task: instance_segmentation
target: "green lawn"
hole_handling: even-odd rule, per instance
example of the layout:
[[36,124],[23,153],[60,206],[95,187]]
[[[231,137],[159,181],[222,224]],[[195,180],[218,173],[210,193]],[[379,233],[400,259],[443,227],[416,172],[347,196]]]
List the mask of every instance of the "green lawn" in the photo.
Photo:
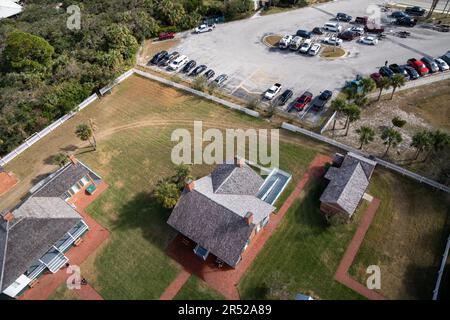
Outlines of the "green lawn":
[[[357,222],[342,226],[329,226],[319,210],[319,197],[325,186],[324,180],[311,180],[302,196],[293,203],[274,235],[268,240],[263,249],[247,272],[239,285],[239,289],[242,299],[293,299],[297,293],[309,294],[322,299],[362,299],[359,295],[337,282],[333,278],[339,263],[347,246],[356,228]],[[356,221],[360,215],[358,211]]]
[[224,297],[213,289],[209,287],[206,283],[195,276],[191,276],[178,293],[173,300],[224,300]]

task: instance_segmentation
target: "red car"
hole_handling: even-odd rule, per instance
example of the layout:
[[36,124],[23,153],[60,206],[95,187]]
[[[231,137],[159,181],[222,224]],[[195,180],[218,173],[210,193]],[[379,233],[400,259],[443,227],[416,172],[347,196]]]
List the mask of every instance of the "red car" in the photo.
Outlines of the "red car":
[[378,85],[379,82],[383,77],[380,73],[376,72],[377,73],[372,73],[370,76],[371,79],[375,81],[375,83],[377,83]]
[[160,41],[165,40],[172,39],[174,38],[176,34],[173,32],[163,32],[159,34],[158,38]]
[[308,91],[307,91],[303,93],[303,95],[296,99],[293,105],[298,111],[302,111],[308,103],[312,101],[313,95],[313,94]]
[[412,58],[407,61],[407,64],[416,70],[419,74],[419,75],[423,76],[429,73],[429,71],[427,67],[425,66],[423,62],[414,58]]

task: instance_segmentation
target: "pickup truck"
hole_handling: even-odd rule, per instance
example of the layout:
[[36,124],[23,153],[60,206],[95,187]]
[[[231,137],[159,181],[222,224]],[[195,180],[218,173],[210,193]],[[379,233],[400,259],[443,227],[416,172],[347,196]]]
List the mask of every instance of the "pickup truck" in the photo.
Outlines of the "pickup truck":
[[266,91],[264,95],[264,98],[268,100],[272,100],[280,91],[282,87],[283,86],[279,83],[276,83]]
[[214,30],[215,26],[214,24],[212,25],[202,24],[195,29],[195,33],[199,34],[200,33],[210,32]]

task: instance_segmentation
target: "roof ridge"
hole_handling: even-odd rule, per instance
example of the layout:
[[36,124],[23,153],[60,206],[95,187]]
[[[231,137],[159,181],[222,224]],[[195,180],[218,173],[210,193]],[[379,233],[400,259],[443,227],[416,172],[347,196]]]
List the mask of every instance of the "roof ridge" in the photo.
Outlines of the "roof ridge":
[[364,171],[360,162],[358,161],[355,165],[355,167],[352,172],[352,173],[349,178],[347,182],[341,192],[339,198],[340,199],[342,194],[346,191],[350,184],[348,182],[355,176],[357,169],[361,170],[362,173],[365,179],[368,180],[366,175]]
[[6,221],[5,232],[6,230],[5,245],[2,255],[3,253],[2,265],[0,265],[0,292],[3,286],[4,267],[6,263],[6,255],[8,243],[9,230],[8,225],[9,225],[9,221]]
[[[233,164],[229,164],[225,163],[225,165],[232,165],[234,166],[232,171],[231,171],[229,175],[227,175],[227,176],[216,189],[215,191],[213,188],[213,193],[217,193],[215,192],[220,189],[225,182],[229,179],[237,167]],[[224,165],[223,163],[222,165]],[[211,174],[210,175],[211,177]]]

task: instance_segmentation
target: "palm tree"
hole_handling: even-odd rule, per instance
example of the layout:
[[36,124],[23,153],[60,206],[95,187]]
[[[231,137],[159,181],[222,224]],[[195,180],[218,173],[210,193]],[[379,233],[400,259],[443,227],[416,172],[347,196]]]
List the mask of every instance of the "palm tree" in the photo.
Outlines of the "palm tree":
[[359,149],[362,149],[364,144],[368,144],[368,143],[373,141],[375,136],[375,131],[370,127],[364,126],[359,127],[356,131],[359,135],[359,142],[361,143]]
[[377,86],[379,89],[380,90],[379,93],[377,101],[379,101],[381,99],[382,91],[385,89],[389,89],[391,86],[391,82],[389,78],[385,77],[383,77],[378,81]]
[[390,79],[390,84],[393,89],[392,92],[390,99],[393,99],[394,94],[397,88],[404,86],[406,82],[406,80],[404,76],[400,74],[394,74]]
[[416,148],[416,153],[414,159],[415,161],[419,157],[420,153],[430,148],[432,144],[432,137],[431,132],[430,132],[426,130],[422,130],[424,131],[417,132],[412,138],[411,146],[415,148]]
[[381,135],[381,139],[383,140],[385,145],[387,145],[387,148],[383,156],[384,157],[387,155],[391,147],[395,147],[400,143],[403,141],[401,134],[396,130],[394,128],[390,128],[388,127],[383,130]]
[[361,109],[355,104],[349,104],[344,108],[343,112],[346,116],[347,117],[346,124],[347,129],[345,135],[346,137],[348,134],[348,133],[350,126],[351,123],[360,119],[360,117]]
[[449,145],[450,145],[450,135],[447,133],[440,130],[436,130],[430,134],[431,136],[431,146],[430,151],[425,159],[425,161],[426,161],[431,153],[431,152],[436,153],[437,153],[443,150]]
[[337,119],[337,116],[341,113],[342,113],[345,108],[347,104],[345,100],[341,98],[337,98],[331,102],[331,107],[335,112],[336,110],[336,115],[334,119],[332,131],[334,132]]
[[365,77],[360,80],[360,84],[362,89],[362,92],[365,96],[376,88],[376,84],[374,80],[369,77]]
[[90,126],[84,123],[80,124],[76,127],[75,133],[78,138],[83,141],[89,141],[89,142],[94,149],[95,151],[96,149],[96,147],[95,140],[91,141],[91,137],[93,136],[93,132]]

